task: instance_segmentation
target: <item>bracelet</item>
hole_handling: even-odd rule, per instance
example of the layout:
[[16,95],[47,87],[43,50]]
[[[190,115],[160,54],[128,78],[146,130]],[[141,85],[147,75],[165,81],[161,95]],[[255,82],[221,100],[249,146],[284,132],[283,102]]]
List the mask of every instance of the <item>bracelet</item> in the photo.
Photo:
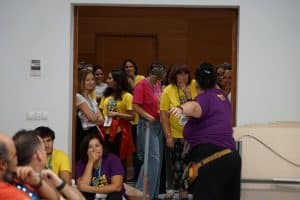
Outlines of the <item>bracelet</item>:
[[35,185],[32,185],[33,188],[38,189],[42,186],[42,181],[43,181],[41,177],[42,176],[39,176],[40,178],[39,182]]
[[66,186],[66,182],[63,180],[62,181],[57,187],[56,185],[56,190],[60,191]]
[[179,106],[176,107],[179,108],[181,111],[181,115],[183,112],[183,108],[180,104]]

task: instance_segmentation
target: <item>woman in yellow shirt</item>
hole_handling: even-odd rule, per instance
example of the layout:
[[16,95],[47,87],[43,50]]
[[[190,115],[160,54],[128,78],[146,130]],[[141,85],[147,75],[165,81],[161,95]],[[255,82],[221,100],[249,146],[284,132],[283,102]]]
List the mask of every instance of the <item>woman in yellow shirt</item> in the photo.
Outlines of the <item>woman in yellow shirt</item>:
[[132,100],[133,96],[130,92],[130,87],[126,78],[126,75],[123,70],[119,69],[113,69],[108,75],[107,81],[108,86],[104,92],[102,99],[101,99],[99,107],[103,114],[104,118],[104,127],[105,137],[104,139],[110,150],[114,153],[119,156],[123,164],[125,164],[126,158],[131,155],[134,151],[134,147],[132,137],[131,129],[131,125],[130,121],[134,120],[135,113],[132,107]]
[[[132,89],[133,90],[138,82],[146,78],[142,75],[138,75],[138,69],[137,64],[132,60],[130,59],[126,59],[123,61],[122,68],[126,73],[127,75],[127,79],[129,84]],[[133,181],[136,181],[138,177],[141,166],[144,163],[138,157],[136,153],[134,153],[133,156],[133,160],[134,174]],[[136,145],[137,131],[137,124],[139,120],[139,117],[136,113],[134,121],[132,121],[132,134],[134,142],[135,146]]]
[[142,75],[138,75],[138,68],[136,64],[133,60],[129,59],[125,59],[123,62],[122,67],[125,72],[126,72],[129,84],[133,90],[135,86],[139,81],[140,81],[146,78]]
[[181,178],[183,170],[185,166],[184,159],[184,150],[183,127],[187,119],[186,117],[179,118],[173,115],[168,113],[169,109],[173,107],[179,106],[187,101],[192,100],[196,95],[196,81],[191,79],[191,74],[189,68],[184,64],[176,64],[171,66],[171,70],[168,78],[170,83],[164,90],[161,97],[160,106],[160,116],[162,125],[164,132],[167,147],[165,149],[166,171],[166,186],[167,194],[172,200],[172,196],[174,193],[174,189],[183,191],[187,188],[184,188],[184,184]]

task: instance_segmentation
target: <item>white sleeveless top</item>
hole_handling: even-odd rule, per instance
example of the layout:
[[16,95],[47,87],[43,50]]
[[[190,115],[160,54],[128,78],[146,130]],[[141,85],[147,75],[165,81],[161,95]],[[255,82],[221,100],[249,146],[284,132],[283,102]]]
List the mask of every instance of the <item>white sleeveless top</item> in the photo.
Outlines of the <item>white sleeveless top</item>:
[[[94,113],[100,112],[98,108],[97,102],[89,96],[87,97],[82,96],[81,94],[77,93],[76,96],[76,106],[78,106],[83,103],[86,103],[91,111]],[[83,129],[88,129],[88,128],[96,126],[96,123],[90,122],[89,122],[87,118],[79,108],[78,115],[78,116],[81,122]]]

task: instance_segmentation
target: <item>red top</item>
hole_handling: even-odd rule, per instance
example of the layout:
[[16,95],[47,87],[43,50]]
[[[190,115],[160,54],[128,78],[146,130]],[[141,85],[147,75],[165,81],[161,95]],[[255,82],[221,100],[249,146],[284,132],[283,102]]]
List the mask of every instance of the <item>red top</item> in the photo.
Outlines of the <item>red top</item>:
[[0,199],[11,200],[31,200],[31,199],[27,194],[22,191],[18,189],[14,186],[5,182],[0,181]]
[[157,119],[159,119],[159,97],[161,93],[160,85],[158,84],[157,84],[152,87],[148,81],[146,80],[148,79],[144,79],[137,84],[134,89],[133,103],[138,104],[143,110],[151,115]]

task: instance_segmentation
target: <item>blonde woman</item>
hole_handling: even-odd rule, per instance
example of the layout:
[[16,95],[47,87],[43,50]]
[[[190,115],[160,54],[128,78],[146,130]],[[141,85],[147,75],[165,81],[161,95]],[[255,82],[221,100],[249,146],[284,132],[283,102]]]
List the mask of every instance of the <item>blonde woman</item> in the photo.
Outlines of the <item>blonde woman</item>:
[[83,137],[88,134],[97,132],[97,125],[101,125],[103,122],[103,117],[99,109],[98,108],[96,100],[92,97],[95,88],[95,84],[94,75],[92,71],[86,69],[82,69],[79,73],[79,77],[78,92],[76,95],[76,105],[78,109],[78,114],[77,112],[78,119],[80,122],[82,129],[83,130],[77,130],[76,139],[76,160],[79,160],[80,156],[78,150],[80,145],[80,141],[82,141]]

